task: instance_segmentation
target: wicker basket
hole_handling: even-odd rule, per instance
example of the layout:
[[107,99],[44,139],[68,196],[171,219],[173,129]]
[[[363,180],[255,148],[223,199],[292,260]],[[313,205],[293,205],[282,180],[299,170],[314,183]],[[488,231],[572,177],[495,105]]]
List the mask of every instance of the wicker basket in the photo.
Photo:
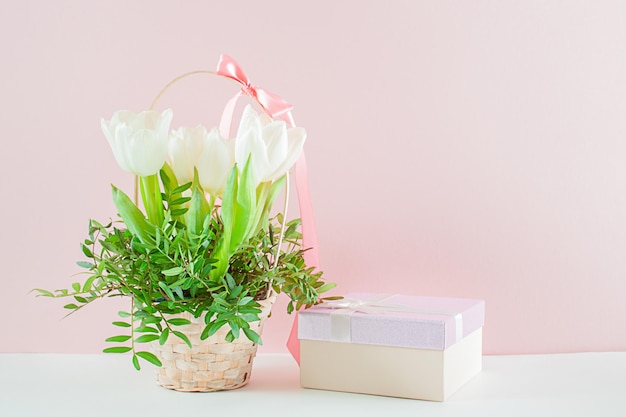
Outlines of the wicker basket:
[[[193,347],[190,349],[183,341],[176,337],[170,336],[165,344],[161,345],[157,342],[153,342],[152,346],[155,354],[162,362],[162,366],[156,370],[157,381],[161,386],[178,391],[193,392],[208,392],[234,389],[244,386],[249,381],[252,365],[257,349],[257,345],[246,338],[242,333],[239,338],[231,342],[226,342],[225,337],[229,330],[229,326],[224,326],[215,334],[204,340],[200,340],[200,335],[205,326],[202,317],[196,318],[187,313],[174,316],[189,319],[192,323],[178,329],[189,337]],[[250,324],[251,329],[261,334],[264,321],[269,315],[275,296],[260,302],[262,312],[260,316],[261,320]]]

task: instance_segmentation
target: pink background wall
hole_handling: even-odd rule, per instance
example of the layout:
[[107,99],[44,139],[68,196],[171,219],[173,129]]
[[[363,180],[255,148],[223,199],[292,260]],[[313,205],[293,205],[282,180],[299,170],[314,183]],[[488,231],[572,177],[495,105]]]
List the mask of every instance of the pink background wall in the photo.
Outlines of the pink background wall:
[[[295,103],[295,120],[309,131],[307,153],[319,231],[323,269],[341,294],[354,290],[484,298],[488,306],[483,349],[490,354],[616,350],[626,350],[626,27],[625,1],[315,1],[217,2],[191,1],[77,1],[0,2],[0,111],[3,151],[0,165],[2,237],[1,249],[0,352],[98,352],[112,331],[113,312],[125,307],[122,303],[93,306],[63,321],[62,301],[35,298],[27,292],[33,287],[60,288],[71,283],[89,217],[105,220],[114,213],[109,183],[131,190],[131,178],[119,169],[100,130],[99,120],[122,108],[145,109],[159,88],[176,75],[192,69],[213,69],[221,52],[236,57],[255,81]],[[175,123],[216,123],[218,108],[234,91],[231,83],[199,78],[176,88],[162,103],[175,109]],[[264,352],[281,352],[291,323],[281,300],[266,328]]]

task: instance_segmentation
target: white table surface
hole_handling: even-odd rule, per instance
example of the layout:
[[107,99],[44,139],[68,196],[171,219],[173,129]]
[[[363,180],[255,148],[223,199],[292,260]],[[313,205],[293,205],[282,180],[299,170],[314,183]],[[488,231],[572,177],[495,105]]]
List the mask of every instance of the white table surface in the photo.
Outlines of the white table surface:
[[546,355],[484,356],[483,372],[473,379],[447,401],[442,403],[306,389],[299,388],[297,365],[288,355],[260,355],[256,358],[250,383],[242,389],[212,393],[181,393],[168,390],[156,385],[153,368],[147,364],[141,372],[134,371],[127,355],[0,354],[0,416],[95,417],[102,416],[131,417],[228,416],[382,416],[507,416],[535,417],[540,416],[626,416],[626,352]]

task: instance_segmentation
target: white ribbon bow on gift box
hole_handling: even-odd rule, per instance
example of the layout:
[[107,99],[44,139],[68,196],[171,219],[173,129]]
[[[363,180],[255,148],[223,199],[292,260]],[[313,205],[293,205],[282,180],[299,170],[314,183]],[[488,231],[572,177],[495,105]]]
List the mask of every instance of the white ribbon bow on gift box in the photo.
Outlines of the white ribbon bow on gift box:
[[351,331],[351,316],[357,312],[368,314],[383,314],[397,312],[453,316],[455,321],[455,343],[463,338],[463,318],[461,313],[455,311],[424,309],[418,309],[398,304],[391,304],[384,302],[394,296],[389,294],[382,294],[367,300],[349,298],[345,298],[338,300],[332,300],[323,302],[320,306],[332,309],[330,314],[331,324],[331,340],[335,342],[343,342],[348,343],[352,342]]

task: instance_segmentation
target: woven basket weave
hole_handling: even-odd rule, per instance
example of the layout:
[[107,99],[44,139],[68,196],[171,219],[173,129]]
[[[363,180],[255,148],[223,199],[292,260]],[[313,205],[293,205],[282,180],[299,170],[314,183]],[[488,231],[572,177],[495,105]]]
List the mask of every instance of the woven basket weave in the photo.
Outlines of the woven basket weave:
[[[178,391],[193,392],[208,392],[234,389],[244,386],[249,381],[252,365],[257,349],[257,345],[249,340],[241,333],[240,337],[232,342],[226,342],[225,337],[229,330],[229,326],[224,326],[213,335],[205,340],[200,340],[200,336],[205,326],[203,317],[195,318],[188,313],[171,316],[189,319],[191,324],[182,326],[178,329],[188,336],[193,347],[191,349],[181,340],[174,336],[170,336],[165,344],[161,345],[157,342],[152,342],[152,347],[155,354],[162,362],[162,366],[156,370],[157,381],[161,386]],[[269,299],[260,301],[261,307],[260,321],[250,323],[250,328],[260,335],[262,331],[264,321],[269,315],[275,296]]]

